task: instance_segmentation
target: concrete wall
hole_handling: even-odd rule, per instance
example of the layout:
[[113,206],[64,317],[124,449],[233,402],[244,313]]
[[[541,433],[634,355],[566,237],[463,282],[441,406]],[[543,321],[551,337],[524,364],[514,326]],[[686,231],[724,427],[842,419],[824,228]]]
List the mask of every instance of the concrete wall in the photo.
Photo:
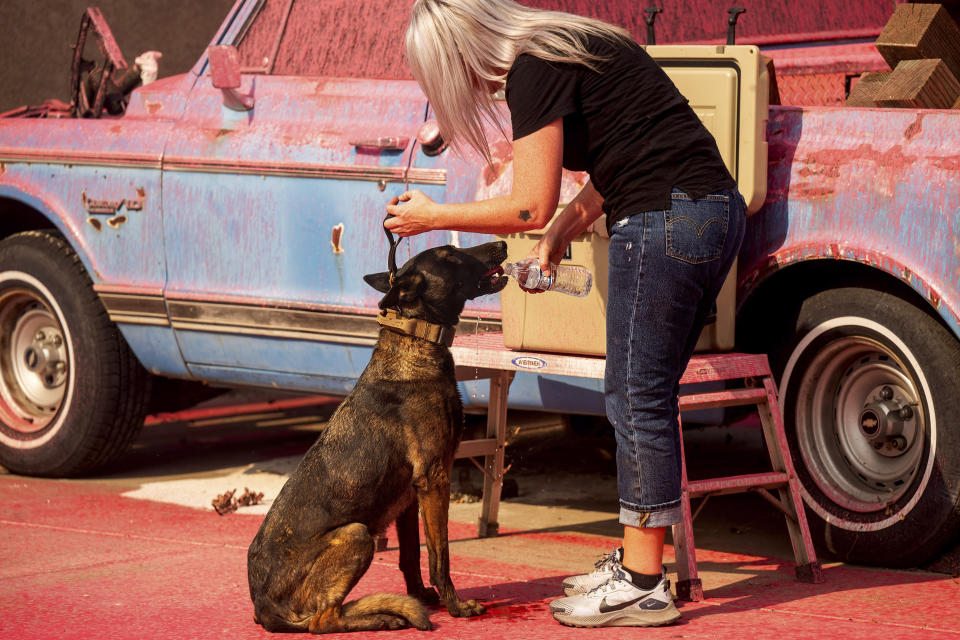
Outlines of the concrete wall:
[[160,64],[160,76],[166,76],[184,72],[190,68],[213,36],[234,0],[0,0],[0,27],[4,35],[0,38],[0,112],[26,104],[39,104],[49,97],[69,101],[70,64],[82,14],[87,6],[100,6],[128,63],[145,50],[156,49],[164,54]]

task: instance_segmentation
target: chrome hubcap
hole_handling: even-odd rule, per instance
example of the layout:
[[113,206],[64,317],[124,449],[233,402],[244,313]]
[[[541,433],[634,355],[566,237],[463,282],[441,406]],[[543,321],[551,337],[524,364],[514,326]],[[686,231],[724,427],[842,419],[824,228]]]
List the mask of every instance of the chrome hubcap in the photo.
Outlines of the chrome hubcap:
[[925,418],[916,386],[905,369],[885,346],[864,337],[846,337],[831,342],[820,350],[805,371],[798,387],[796,414],[800,452],[819,489],[834,502],[849,510],[866,513],[884,510],[903,495],[918,472],[925,445]]
[[32,290],[21,288],[12,288],[0,292],[0,417],[7,426],[24,433],[35,432],[45,427],[60,408],[64,398],[69,367],[68,352],[62,329],[54,314]]

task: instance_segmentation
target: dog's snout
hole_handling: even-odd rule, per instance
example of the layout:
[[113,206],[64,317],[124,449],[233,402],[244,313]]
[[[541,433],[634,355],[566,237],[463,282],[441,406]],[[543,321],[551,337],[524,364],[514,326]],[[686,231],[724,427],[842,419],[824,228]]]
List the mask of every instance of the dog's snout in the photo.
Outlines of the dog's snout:
[[493,266],[498,265],[506,259],[507,255],[507,246],[505,241],[493,241],[462,250],[467,254],[488,266]]

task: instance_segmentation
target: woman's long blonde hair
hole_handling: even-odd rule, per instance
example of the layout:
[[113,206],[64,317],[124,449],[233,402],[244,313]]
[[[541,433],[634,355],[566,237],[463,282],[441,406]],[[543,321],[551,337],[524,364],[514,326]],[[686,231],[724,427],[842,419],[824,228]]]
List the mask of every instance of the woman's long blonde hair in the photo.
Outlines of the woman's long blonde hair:
[[405,40],[407,57],[414,75],[435,111],[441,134],[447,142],[459,148],[465,143],[479,152],[489,163],[491,159],[483,125],[484,118],[504,130],[489,89],[490,84],[503,84],[516,57],[524,52],[549,61],[582,64],[592,68],[599,58],[586,50],[586,37],[590,35],[628,41],[632,38],[626,30],[598,20],[561,12],[529,8],[510,0],[415,0]]

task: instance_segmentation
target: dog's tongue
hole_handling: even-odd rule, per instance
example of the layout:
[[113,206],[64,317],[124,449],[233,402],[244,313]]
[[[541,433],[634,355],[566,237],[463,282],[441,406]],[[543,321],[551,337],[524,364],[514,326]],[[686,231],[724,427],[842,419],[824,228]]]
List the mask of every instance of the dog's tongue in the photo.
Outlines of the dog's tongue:
[[496,279],[503,275],[504,271],[502,266],[498,266],[491,269],[483,275],[481,281],[485,280],[490,282],[491,284],[495,283]]

